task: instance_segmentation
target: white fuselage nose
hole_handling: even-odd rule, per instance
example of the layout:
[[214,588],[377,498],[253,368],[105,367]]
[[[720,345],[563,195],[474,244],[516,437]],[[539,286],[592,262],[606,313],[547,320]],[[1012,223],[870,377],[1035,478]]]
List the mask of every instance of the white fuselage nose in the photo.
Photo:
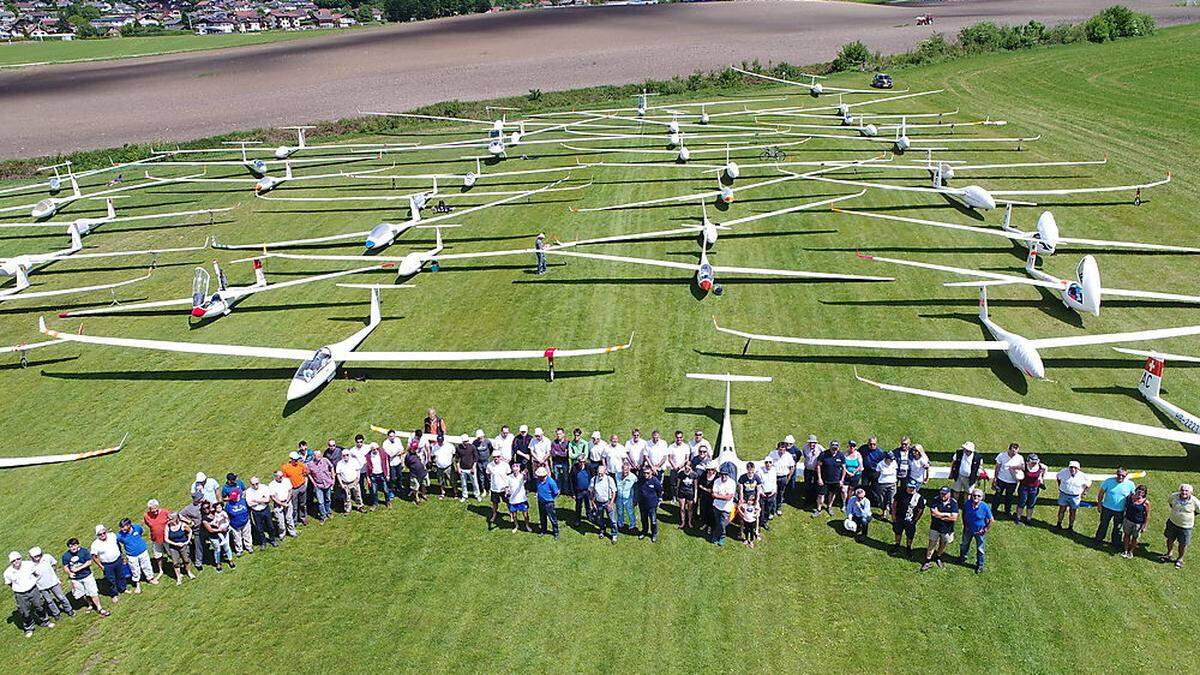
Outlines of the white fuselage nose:
[[819,97],[824,91],[823,87],[820,83],[816,83],[810,86],[810,95],[815,98]]
[[394,242],[396,234],[392,226],[386,223],[381,223],[373,228],[368,234],[367,238],[364,243],[365,248],[369,251],[375,251],[380,250],[389,246]]
[[97,218],[81,218],[72,221],[72,224],[80,236],[90,233],[93,228],[106,222],[108,222],[107,219]]
[[669,133],[673,133],[674,134],[680,132],[680,127],[678,121],[672,121],[668,123],[668,129]]
[[47,218],[55,214],[59,207],[60,203],[58,199],[49,198],[39,201],[31,210],[31,217],[36,220]]
[[1088,313],[1096,317],[1100,315],[1102,296],[1102,290],[1098,266],[1094,257],[1088,254],[1078,263],[1076,274],[1076,281],[1062,290],[1062,298],[1065,305],[1074,310]]
[[899,153],[902,153],[908,150],[911,146],[910,139],[905,135],[901,135],[894,143],[895,150]]
[[244,162],[243,165],[253,174],[259,176],[265,175],[267,171],[267,165],[261,160],[256,159]]
[[715,280],[715,274],[710,264],[705,261],[699,267],[696,277],[697,283],[700,289],[706,292],[713,290]]
[[733,180],[739,177],[740,173],[740,168],[735,161],[728,161],[724,168],[724,172],[727,178]]
[[425,260],[420,252],[415,252],[407,255],[403,258],[397,267],[397,274],[399,278],[405,278],[410,277],[418,273],[423,267]]
[[1038,218],[1036,230],[1037,240],[1026,240],[1027,246],[1034,243],[1039,247],[1039,252],[1043,252],[1049,255],[1053,255],[1059,236],[1059,229],[1053,214],[1049,211],[1044,211]]
[[1011,363],[1026,376],[1035,379],[1045,379],[1045,369],[1039,352],[1024,339],[1018,336],[1011,336],[1010,341],[1010,346],[1006,353]]
[[478,176],[473,172],[469,172],[465,174],[463,182],[465,187],[469,188],[474,186],[478,180]]
[[706,126],[710,121],[710,117],[707,112],[702,112],[699,118],[699,123]]
[[62,187],[62,183],[61,179],[57,177],[54,177],[48,180],[48,189],[52,195],[60,191]]
[[488,146],[488,152],[494,156],[499,156],[505,154],[505,146],[503,141],[497,139],[490,142]]
[[0,274],[7,276],[15,276],[17,269],[20,266],[20,262],[16,259],[9,259],[0,264]]
[[705,220],[702,226],[702,231],[705,247],[712,247],[717,241],[719,235],[719,231],[713,223],[705,219]]
[[850,110],[848,105],[843,103],[839,103],[836,108],[837,114],[844,118],[850,116]]
[[691,154],[689,149],[685,146],[680,148],[678,154],[678,161],[685,163],[690,160]]
[[295,373],[289,385],[286,397],[289,401],[299,399],[311,394],[323,385],[333,379],[339,366],[338,362],[330,360],[321,367],[311,372],[306,372],[304,364]]
[[275,149],[274,154],[275,159],[285,159],[289,157],[294,153],[295,149],[288,146],[280,146]]
[[943,184],[945,184],[954,178],[954,170],[951,165],[944,163],[940,163],[939,166]]
[[191,311],[191,315],[196,318],[213,318],[227,314],[232,305],[218,292],[199,305],[194,306]]
[[992,194],[980,186],[974,185],[967,185],[958,194],[963,203],[972,208],[983,210],[992,210],[996,208],[996,202]]
[[269,176],[265,176],[255,183],[254,189],[256,193],[261,194],[271,191],[282,181],[280,180]]
[[517,131],[515,131],[510,134],[510,143],[515,146],[520,144],[521,140],[521,134]]
[[672,132],[668,137],[668,145],[672,147],[676,147],[681,145],[682,141],[681,136],[678,132]]
[[876,125],[872,124],[867,124],[860,127],[860,132],[863,136],[870,137],[876,137],[878,134],[878,129]]

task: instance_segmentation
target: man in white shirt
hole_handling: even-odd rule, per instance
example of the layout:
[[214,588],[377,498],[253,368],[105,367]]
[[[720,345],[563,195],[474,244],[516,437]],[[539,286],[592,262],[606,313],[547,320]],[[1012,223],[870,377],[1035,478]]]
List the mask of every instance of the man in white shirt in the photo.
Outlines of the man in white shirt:
[[250,484],[244,494],[251,515],[252,529],[257,532],[260,549],[265,549],[267,545],[278,546],[278,535],[274,529],[271,516],[271,496],[267,487],[261,483],[258,476],[251,476]]
[[642,439],[640,429],[636,428],[632,430],[630,439],[625,444],[626,455],[637,473],[639,473],[645,459],[645,455],[647,447],[646,441]]
[[763,460],[763,466],[758,472],[761,483],[762,500],[760,500],[759,521],[760,529],[769,530],[768,521],[774,517],[777,508],[776,503],[778,495],[778,474],[774,466],[774,459],[770,455]]
[[1056,529],[1062,529],[1064,515],[1069,511],[1069,530],[1074,531],[1076,516],[1082,500],[1091,484],[1091,479],[1081,471],[1079,462],[1072,460],[1065,469],[1061,470],[1057,475],[1059,491]]
[[493,452],[499,454],[502,458],[505,465],[511,464],[512,458],[512,449],[514,438],[508,425],[501,426],[500,434],[493,440]]
[[407,447],[406,441],[398,436],[397,430],[389,429],[385,439],[380,446],[386,452],[389,458],[389,473],[392,493],[402,499],[408,490],[403,477],[403,462]]
[[509,479],[512,473],[510,463],[504,459],[498,450],[493,452],[490,462],[487,467],[487,471],[492,511],[488,525],[489,532],[495,526],[500,509],[500,504],[506,499],[509,483]]
[[[600,528],[599,537],[608,539],[615,544],[618,536],[618,528],[615,515],[615,503],[617,495],[617,488],[614,478],[607,473],[607,465],[602,463],[597,468],[597,474],[591,478],[589,490],[589,498],[591,509],[596,515],[600,522]],[[611,535],[607,534],[611,531]]]
[[454,490],[453,466],[455,446],[447,440],[439,445],[434,441],[433,460],[436,467],[439,486],[439,500],[443,500],[448,490]]
[[594,476],[597,472],[598,467],[604,460],[604,453],[607,449],[608,445],[602,439],[601,431],[597,430],[591,434],[587,456],[588,456],[588,463],[589,473]]
[[534,432],[533,439],[530,444],[530,455],[534,473],[540,467],[545,467],[548,473],[551,469],[550,460],[551,441],[544,435],[543,430],[539,427],[535,427]]
[[604,452],[604,460],[607,466],[609,474],[615,479],[620,476],[623,470],[625,460],[628,458],[628,453],[624,445],[620,443],[618,435],[614,434],[610,436],[608,447]]
[[869,494],[871,503],[880,507],[882,511],[880,518],[887,521],[897,491],[898,475],[898,465],[894,454],[886,451],[883,458],[877,465],[877,477],[873,488],[875,493]]
[[[280,538],[286,535],[294,538],[298,535],[295,525],[293,502],[291,498],[292,492],[291,482],[286,478],[282,471],[277,470],[268,486],[268,490],[272,501],[276,532]],[[348,451],[343,454],[343,461],[349,460],[355,462],[356,468],[361,466]],[[357,486],[357,475],[354,482]]]
[[3,576],[5,584],[12,589],[16,606],[22,620],[25,636],[29,637],[33,635],[35,621],[44,627],[54,627],[54,623],[48,619],[43,598],[37,587],[38,575],[34,565],[23,560],[19,552],[14,551],[9,554],[9,565]]
[[661,479],[664,471],[668,466],[667,461],[668,447],[665,441],[661,437],[660,431],[656,429],[652,431],[651,439],[647,447],[646,454],[646,460],[650,465],[655,474]]
[[1025,461],[1019,452],[1019,444],[1013,442],[1006,451],[997,455],[995,460],[994,477],[994,498],[993,509],[995,518],[999,519],[1001,502],[1003,503],[1005,514],[1011,516],[1011,501],[1016,490],[1019,479],[1016,472],[1023,471]]
[[359,478],[361,474],[362,464],[353,452],[344,451],[340,460],[335,466],[335,474],[345,496],[343,513],[348,515],[351,509],[357,509],[361,511],[365,509]]
[[119,596],[126,591],[127,581],[122,568],[122,555],[116,537],[107,531],[103,523],[95,527],[96,537],[89,548],[94,560],[102,568],[104,576],[108,583],[110,593],[114,603],[119,601]]
[[37,576],[37,588],[52,618],[57,619],[62,612],[73,617],[76,613],[63,590],[55,568],[57,562],[53,556],[45,555],[39,547],[34,547],[29,550],[30,558],[30,564]]
[[720,469],[720,473],[712,488],[713,502],[713,517],[714,530],[712,534],[712,542],[719,546],[723,546],[725,537],[725,531],[734,508],[737,489],[737,484],[725,469]]
[[774,515],[783,515],[783,506],[787,499],[787,488],[792,483],[796,469],[796,462],[794,457],[785,442],[781,442],[769,457],[773,464],[776,475],[776,490],[775,511]]

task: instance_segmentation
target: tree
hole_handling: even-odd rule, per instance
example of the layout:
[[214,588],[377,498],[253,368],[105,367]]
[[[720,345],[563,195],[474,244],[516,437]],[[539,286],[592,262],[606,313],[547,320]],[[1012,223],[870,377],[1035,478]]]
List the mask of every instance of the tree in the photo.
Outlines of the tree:
[[386,0],[384,10],[386,18],[391,22],[406,22],[418,18],[419,14],[418,0]]
[[840,71],[858,70],[863,69],[871,57],[871,53],[864,43],[860,41],[855,41],[843,45],[832,64],[833,70]]

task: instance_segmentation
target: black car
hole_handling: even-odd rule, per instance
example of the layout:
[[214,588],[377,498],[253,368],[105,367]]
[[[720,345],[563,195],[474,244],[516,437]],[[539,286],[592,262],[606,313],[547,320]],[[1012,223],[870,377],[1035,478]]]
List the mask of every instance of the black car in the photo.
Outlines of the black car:
[[894,86],[891,76],[885,73],[876,73],[871,84],[872,88],[887,89],[892,89]]

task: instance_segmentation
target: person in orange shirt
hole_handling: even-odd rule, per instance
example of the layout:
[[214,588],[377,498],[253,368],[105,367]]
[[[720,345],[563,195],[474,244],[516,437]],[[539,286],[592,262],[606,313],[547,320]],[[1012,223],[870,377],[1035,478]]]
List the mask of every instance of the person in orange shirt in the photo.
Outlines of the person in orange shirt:
[[280,469],[291,484],[291,514],[292,522],[288,523],[289,530],[293,530],[297,520],[300,524],[307,525],[307,485],[309,473],[308,467],[302,461],[299,452],[292,451],[289,456],[289,461],[283,464]]

